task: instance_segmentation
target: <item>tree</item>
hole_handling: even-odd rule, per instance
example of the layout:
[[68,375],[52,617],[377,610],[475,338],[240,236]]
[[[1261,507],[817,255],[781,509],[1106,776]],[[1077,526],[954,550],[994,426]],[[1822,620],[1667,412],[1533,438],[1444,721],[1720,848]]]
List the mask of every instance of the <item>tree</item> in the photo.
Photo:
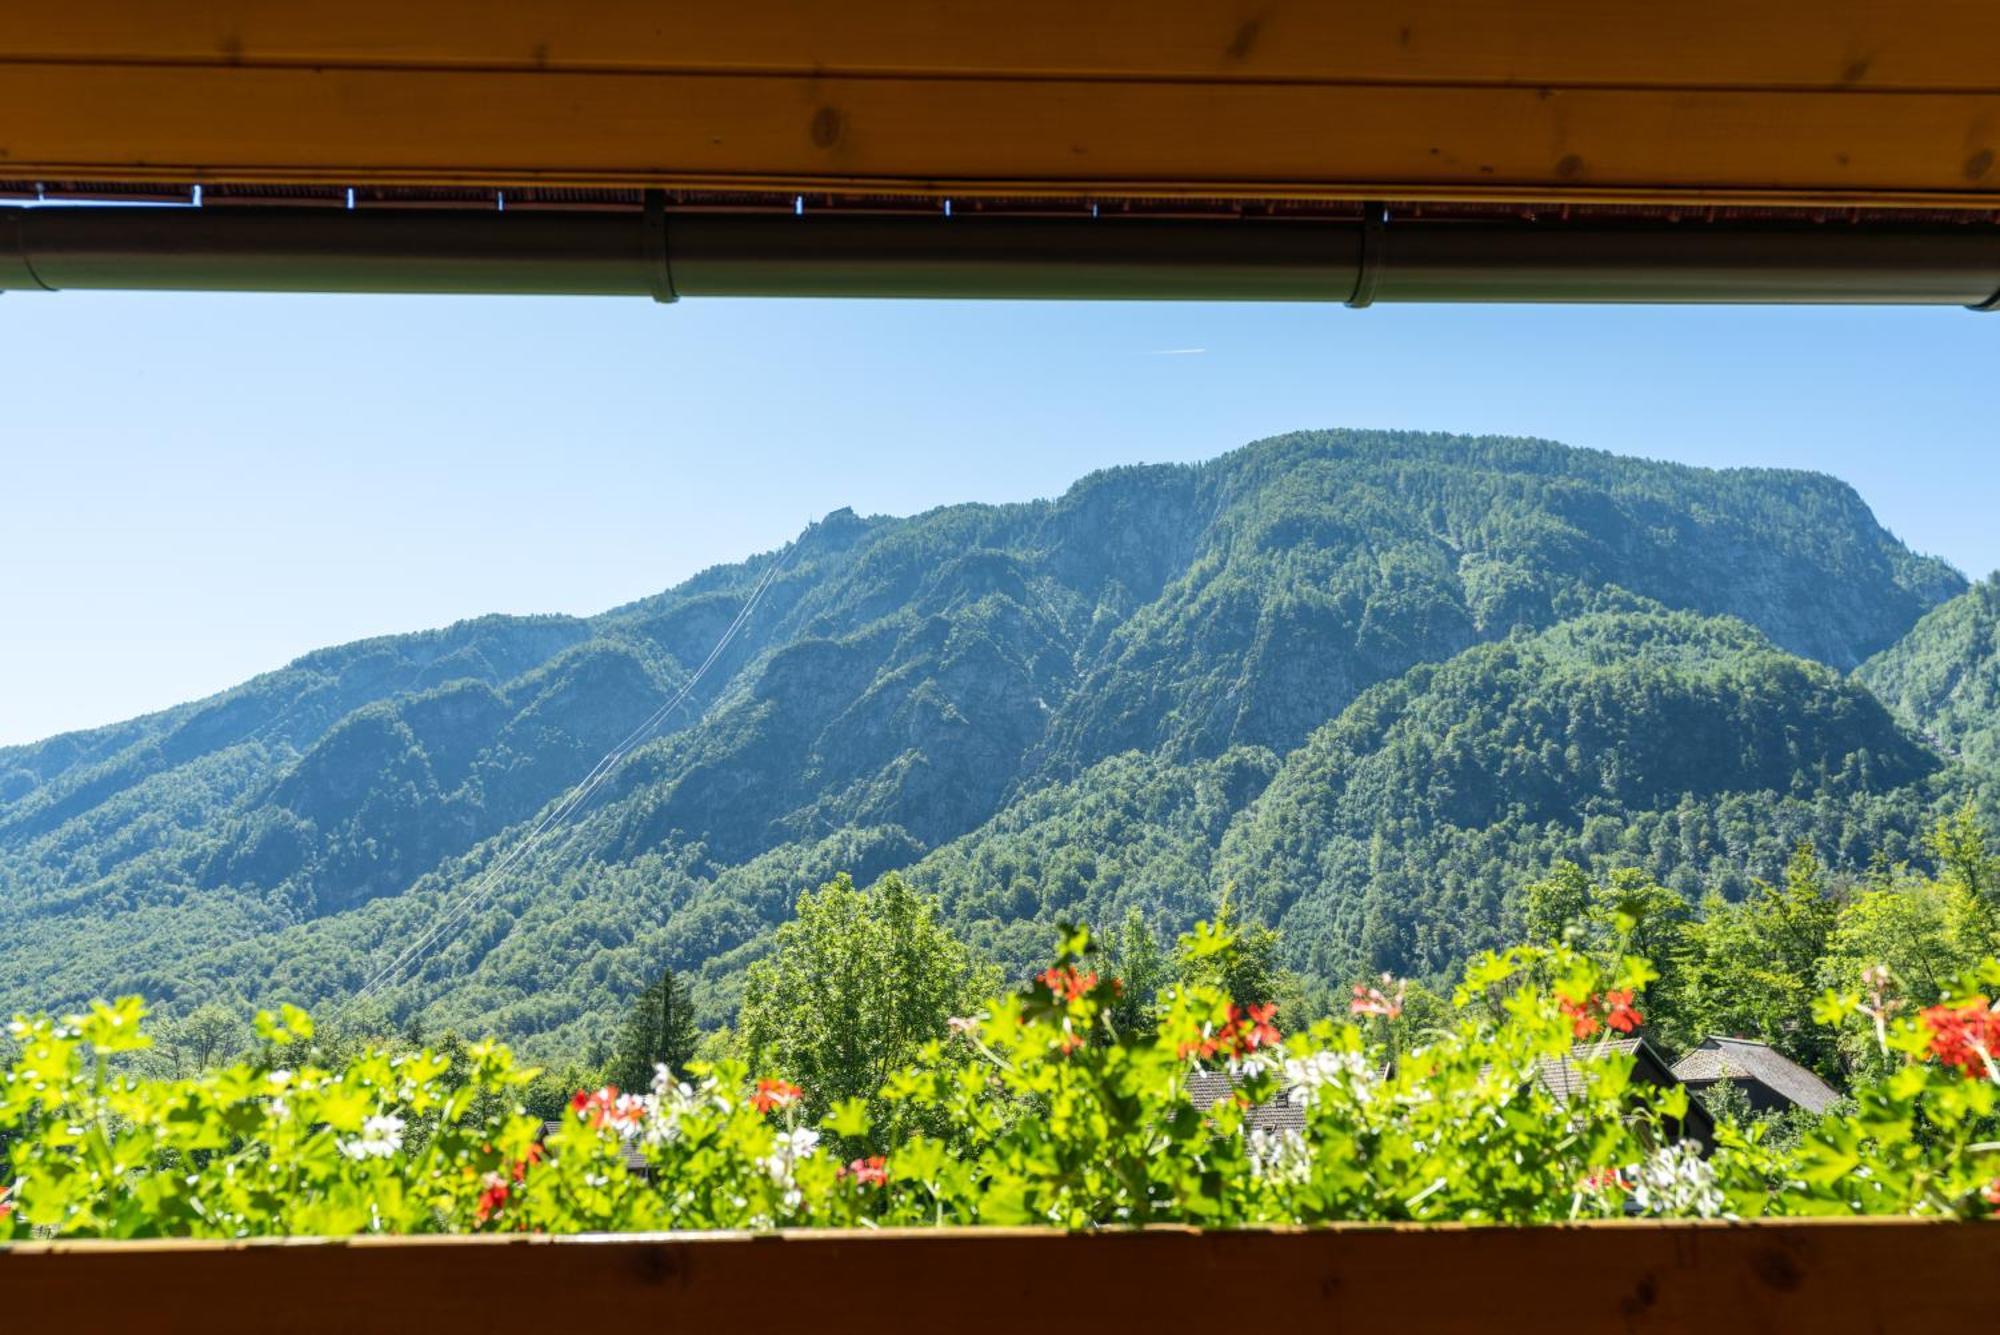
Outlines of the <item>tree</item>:
[[1546,877],[1528,884],[1523,890],[1521,910],[1525,942],[1532,944],[1550,944],[1568,941],[1584,932],[1594,888],[1588,873],[1574,862],[1565,860],[1555,863]]
[[1623,955],[1637,955],[1650,961],[1662,976],[1648,994],[1670,988],[1672,975],[1678,964],[1685,932],[1693,912],[1681,893],[1662,885],[1640,868],[1617,868],[1595,889],[1590,915],[1594,930],[1594,943],[1607,965]]
[[[1573,862],[1557,861],[1546,877],[1523,887],[1520,914],[1527,945],[1566,944],[1595,958],[1602,968],[1615,968],[1624,957],[1645,958],[1658,975],[1645,991],[1645,1013],[1649,1031],[1671,1047],[1683,1039],[1676,1022],[1683,1008],[1682,994],[1687,984],[1687,939],[1693,915],[1685,897],[1638,867],[1616,867],[1600,881]],[[1545,985],[1552,981],[1538,972],[1534,975]]]
[[234,1056],[245,1033],[240,1019],[235,1012],[217,1002],[208,1002],[182,1018],[162,1026],[164,1041],[161,1046],[169,1051],[176,1076],[198,1074]]
[[1886,966],[1903,996],[1916,1005],[1931,1005],[1978,960],[1984,942],[1968,938],[1966,927],[1976,916],[1974,902],[1961,886],[1951,882],[1912,876],[1862,893],[1841,911],[1822,968],[1823,981],[1839,991],[1859,988],[1864,970]]
[[1281,992],[1299,992],[1280,965],[1281,934],[1261,923],[1239,924],[1232,903],[1232,886],[1225,885],[1217,901],[1213,924],[1198,924],[1194,932],[1180,936],[1176,958],[1176,981],[1183,986],[1211,986],[1245,1008],[1277,1000]]
[[1989,854],[1985,827],[1975,807],[1968,805],[1934,825],[1926,842],[1938,864],[1940,880],[1958,887],[1984,911],[1990,929],[1995,910],[2000,908],[2000,858]]
[[739,1023],[744,1051],[755,1071],[785,1076],[805,1089],[806,1112],[815,1117],[847,1097],[867,1100],[880,1113],[879,1092],[890,1073],[910,1063],[926,1043],[946,1036],[948,1019],[974,1009],[998,983],[998,971],[976,961],[971,951],[936,920],[936,905],[893,874],[862,891],[845,874],[799,899],[794,918],[777,929],[774,952],[747,972]]
[[1134,906],[1129,912],[1117,938],[1113,959],[1124,989],[1112,1011],[1112,1023],[1120,1034],[1140,1032],[1154,1023],[1158,993],[1168,977],[1168,965],[1157,938],[1146,922],[1142,912]]
[[1746,899],[1734,905],[1713,894],[1704,902],[1702,918],[1686,927],[1675,1011],[1654,1016],[1675,1046],[1687,1046],[1710,1034],[1755,1037],[1827,1076],[1839,1075],[1833,1032],[1813,1021],[1812,1006],[1821,991],[1820,969],[1837,919],[1837,907],[1826,888],[1824,868],[1810,843],[1800,843],[1791,855],[1782,886],[1760,882]]
[[1441,1034],[1449,1031],[1458,1018],[1455,1008],[1447,998],[1421,982],[1408,982],[1401,985],[1400,1013],[1386,1022],[1388,1050],[1392,1057],[1405,1056],[1428,1046]]
[[636,1001],[619,1038],[610,1067],[610,1082],[627,1091],[650,1089],[657,1067],[664,1066],[676,1076],[683,1076],[699,1042],[688,985],[667,967]]

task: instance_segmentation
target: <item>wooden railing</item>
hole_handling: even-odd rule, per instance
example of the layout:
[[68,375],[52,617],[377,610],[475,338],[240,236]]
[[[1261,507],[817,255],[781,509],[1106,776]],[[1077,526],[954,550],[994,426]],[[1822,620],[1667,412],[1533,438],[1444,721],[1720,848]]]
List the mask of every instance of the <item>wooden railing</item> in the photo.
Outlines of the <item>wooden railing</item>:
[[1641,1332],[1952,1335],[2000,1329],[2000,1226],[1887,1220],[1738,1225],[1617,1223],[1545,1228],[1369,1227],[1204,1233],[1180,1228],[1091,1234],[998,1230],[638,1236],[24,1244],[0,1248],[0,1314],[7,1330],[193,1332],[594,1332],[608,1327],[654,1332],[807,1333],[1159,1332],[1553,1335]]

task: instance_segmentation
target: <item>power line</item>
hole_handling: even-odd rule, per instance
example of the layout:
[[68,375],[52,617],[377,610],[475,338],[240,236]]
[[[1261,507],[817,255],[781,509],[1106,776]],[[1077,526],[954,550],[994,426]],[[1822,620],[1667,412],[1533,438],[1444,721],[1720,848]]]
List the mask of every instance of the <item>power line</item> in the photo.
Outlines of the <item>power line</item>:
[[431,926],[363,985],[343,1007],[344,1011],[381,993],[491,897],[505,871],[538,847],[610,779],[620,765],[661,723],[690,696],[744,626],[795,550],[795,544],[786,547],[764,572],[717,643],[678,691],[608,751],[514,847],[472,881],[454,904],[447,907]]
[[741,629],[790,555],[788,548],[766,571],[722,637],[680,690],[613,747],[515,847],[470,884],[457,901],[421,936],[366,983],[349,1004],[355,1004],[372,997],[394,982],[397,976],[490,897],[506,870],[540,845],[557,825],[568,818],[607,780],[629,753],[690,695]]

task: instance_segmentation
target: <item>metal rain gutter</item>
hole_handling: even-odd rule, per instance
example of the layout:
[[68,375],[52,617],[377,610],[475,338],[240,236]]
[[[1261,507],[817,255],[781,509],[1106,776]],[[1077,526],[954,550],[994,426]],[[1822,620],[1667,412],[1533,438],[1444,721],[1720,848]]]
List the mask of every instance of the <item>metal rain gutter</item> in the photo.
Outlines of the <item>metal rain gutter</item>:
[[1360,218],[1096,217],[756,212],[670,212],[654,200],[648,208],[615,213],[401,209],[47,206],[0,208],[0,290],[121,289],[381,293],[791,297],[1397,302],[1832,303],[2000,306],[2000,226],[1957,223],[1485,221],[1395,217],[1378,207]]

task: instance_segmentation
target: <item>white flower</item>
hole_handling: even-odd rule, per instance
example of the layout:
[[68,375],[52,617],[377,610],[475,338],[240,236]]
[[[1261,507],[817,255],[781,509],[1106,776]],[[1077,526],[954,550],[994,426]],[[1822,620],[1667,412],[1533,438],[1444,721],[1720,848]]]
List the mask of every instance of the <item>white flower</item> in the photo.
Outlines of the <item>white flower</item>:
[[804,1199],[795,1184],[794,1169],[797,1161],[809,1156],[818,1148],[820,1133],[808,1127],[776,1132],[773,1152],[760,1161],[760,1165],[776,1185],[784,1190],[783,1200],[787,1209],[797,1209]]
[[712,1078],[704,1081],[699,1088],[674,1079],[669,1069],[663,1065],[656,1067],[652,1095],[646,1100],[647,1114],[643,1130],[646,1142],[657,1146],[678,1139],[682,1119],[697,1112],[710,1111],[727,1116],[729,1104]]
[[339,1148],[344,1155],[357,1160],[391,1157],[402,1148],[405,1123],[401,1117],[391,1114],[384,1114],[365,1120],[360,1137],[342,1143]]
[[1285,1064],[1285,1079],[1290,1088],[1290,1100],[1295,1105],[1311,1105],[1329,1087],[1344,1091],[1354,1102],[1366,1102],[1375,1077],[1365,1056],[1358,1052],[1338,1050],[1321,1050],[1299,1058],[1288,1059]]
[[1685,1141],[1655,1149],[1645,1161],[1626,1170],[1632,1201],[1641,1212],[1653,1215],[1713,1218],[1725,1214],[1727,1199],[1717,1184],[1713,1167],[1702,1158],[1696,1144]]
[[609,1120],[616,1129],[621,1140],[631,1140],[640,1136],[657,1117],[657,1100],[649,1095],[621,1094],[613,1104]]
[[1254,1127],[1249,1133],[1248,1142],[1251,1169],[1254,1177],[1281,1183],[1300,1184],[1310,1179],[1312,1167],[1312,1156],[1309,1144],[1299,1132],[1288,1128],[1273,1132]]

